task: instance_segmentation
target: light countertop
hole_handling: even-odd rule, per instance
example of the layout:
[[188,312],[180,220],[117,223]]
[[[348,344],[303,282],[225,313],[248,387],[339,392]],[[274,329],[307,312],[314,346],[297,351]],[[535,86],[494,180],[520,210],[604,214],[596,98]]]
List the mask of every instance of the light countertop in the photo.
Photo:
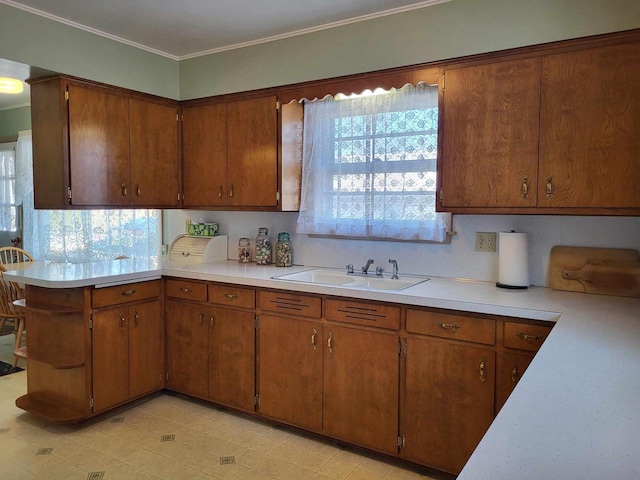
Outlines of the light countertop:
[[313,267],[281,268],[229,261],[205,264],[153,260],[145,261],[122,260],[73,265],[48,264],[36,261],[31,268],[6,272],[5,276],[16,282],[51,288],[69,288],[93,285],[97,287],[157,278],[161,276],[187,278],[339,296],[558,322],[460,475],[458,480],[621,479],[640,478],[640,332],[640,299],[561,292],[535,286],[526,290],[501,290],[492,283],[433,277],[428,281],[398,292],[357,289],[291,282],[271,278],[280,275],[308,269]]

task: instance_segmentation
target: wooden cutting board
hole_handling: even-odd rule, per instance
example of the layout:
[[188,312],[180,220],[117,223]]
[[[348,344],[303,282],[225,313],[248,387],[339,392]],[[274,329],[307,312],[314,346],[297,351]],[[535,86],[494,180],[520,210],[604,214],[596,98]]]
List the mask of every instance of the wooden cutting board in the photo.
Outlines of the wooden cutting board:
[[[556,246],[551,249],[549,276],[549,285],[552,289],[590,293],[627,296],[640,296],[637,292],[640,279],[640,262],[638,262],[638,251],[630,249],[616,249],[577,247]],[[562,272],[567,272],[564,277]]]

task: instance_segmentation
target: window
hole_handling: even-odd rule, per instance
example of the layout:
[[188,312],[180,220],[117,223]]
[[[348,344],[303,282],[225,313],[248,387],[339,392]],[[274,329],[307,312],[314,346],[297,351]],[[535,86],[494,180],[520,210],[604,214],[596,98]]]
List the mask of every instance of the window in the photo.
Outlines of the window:
[[33,202],[33,178],[31,132],[20,132],[18,139],[16,168],[17,178],[16,186],[18,202],[23,202],[23,224],[24,248],[37,259],[76,263],[100,260],[112,259],[121,254],[134,258],[147,258],[159,255],[161,240],[161,210],[72,210],[68,211],[56,210],[35,210]]
[[16,142],[0,143],[0,231],[14,232],[18,231],[17,218],[16,193],[15,151]]
[[298,233],[444,242],[451,216],[435,212],[436,188],[437,128],[438,122],[437,87],[421,84],[416,87],[410,85],[388,92],[371,92],[367,95],[329,97],[304,104],[303,173],[301,205],[297,228]]

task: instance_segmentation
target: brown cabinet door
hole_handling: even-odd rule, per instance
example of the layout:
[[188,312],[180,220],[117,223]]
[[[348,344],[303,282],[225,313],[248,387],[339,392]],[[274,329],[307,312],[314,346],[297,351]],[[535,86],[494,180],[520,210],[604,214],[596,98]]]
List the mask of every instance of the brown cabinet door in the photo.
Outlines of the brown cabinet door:
[[131,203],[129,148],[129,117],[128,98],[108,93],[103,90],[69,84],[69,99],[68,103],[69,121],[69,141],[70,175],[72,194],[71,204],[77,206],[125,206]]
[[185,393],[204,398],[208,392],[208,325],[207,308],[200,305],[168,300],[166,304],[166,335],[168,387]]
[[626,44],[547,56],[542,59],[542,85],[540,130],[540,165],[538,185],[539,207],[595,207],[638,208],[640,204],[640,168],[638,160],[640,144],[640,49],[637,44]]
[[523,352],[519,353],[511,352],[503,352],[498,355],[496,382],[496,389],[495,412],[496,416],[508,398],[532,360],[535,354]]
[[[534,207],[536,203],[536,182],[537,178],[540,81],[540,59],[533,58],[446,70],[441,108],[441,169],[442,207]],[[527,186],[523,192],[525,177]]]
[[208,321],[209,325],[209,398],[216,402],[247,411],[254,411],[255,387],[255,338],[254,313],[211,307],[209,311]]
[[406,437],[405,457],[409,460],[454,474],[458,474],[490,425],[494,417],[495,351],[489,349],[410,335],[407,340],[405,412],[404,410],[402,431]]
[[93,313],[93,384],[94,412],[101,411],[128,400],[129,396],[129,353],[128,342],[129,334],[128,330],[129,326],[128,307],[124,306]]
[[259,341],[259,389],[260,399],[259,410],[261,414],[287,423],[317,432],[322,432],[322,359],[324,343],[322,339],[322,325],[318,322],[304,320],[300,318],[290,318],[264,314],[260,316]]
[[277,96],[266,97],[227,103],[227,149],[228,171],[228,205],[233,206],[277,206]]
[[167,207],[177,207],[179,203],[179,168],[178,129],[178,112],[177,107],[157,104],[133,99],[129,101],[130,123],[131,195],[131,206],[147,206],[156,208]]
[[162,388],[164,384],[164,324],[160,309],[160,301],[156,300],[129,307],[129,389],[131,398],[136,397]]
[[183,206],[188,207],[219,206],[227,205],[228,196],[227,181],[227,143],[226,104],[218,104],[198,107],[183,108],[182,138],[183,156],[183,191],[184,197]]
[[368,330],[330,325],[324,325],[323,345],[324,355],[324,409],[323,434],[390,454],[397,454],[399,375],[398,335],[394,333],[377,332]]

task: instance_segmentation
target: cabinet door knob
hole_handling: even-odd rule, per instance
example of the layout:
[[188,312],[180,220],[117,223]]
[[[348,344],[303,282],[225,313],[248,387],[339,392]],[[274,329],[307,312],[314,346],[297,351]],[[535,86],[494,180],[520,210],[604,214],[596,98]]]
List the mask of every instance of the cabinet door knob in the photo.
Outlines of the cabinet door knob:
[[232,184],[229,189],[229,197],[233,197],[234,193],[234,187]]
[[512,382],[514,385],[517,383],[518,377],[518,369],[517,364],[514,364],[513,369],[511,374],[511,378]]
[[316,339],[317,331],[318,330],[314,329],[313,330],[311,337],[311,343],[314,350],[317,349]]
[[141,190],[139,185],[140,184],[136,185],[136,196],[139,197],[141,196]]
[[127,188],[124,182],[121,185],[121,193],[122,197],[126,197],[128,192],[127,193]]
[[134,315],[134,322],[137,327],[139,320],[139,315],[137,311],[136,311]]
[[210,319],[210,323],[211,327],[214,327],[215,323],[215,315],[211,315]]
[[333,332],[330,332],[329,334],[327,343],[329,352],[332,353],[333,351]]
[[199,317],[199,321],[200,325],[203,325],[204,318],[204,314],[202,313],[200,313]]
[[528,197],[528,177],[526,176],[524,176],[522,184],[522,197],[525,199],[529,198]]
[[223,186],[221,185],[220,184],[219,189],[218,195],[219,199],[222,199],[223,195]]
[[120,315],[120,328],[124,328],[125,324],[125,317],[122,315]]
[[486,366],[485,362],[485,358],[483,357],[480,364],[479,368],[480,378],[481,382],[485,382],[486,378],[485,373],[485,366]]
[[552,178],[550,175],[547,179],[546,188],[546,198],[549,199],[553,198],[553,194],[552,192],[553,188],[552,183]]

